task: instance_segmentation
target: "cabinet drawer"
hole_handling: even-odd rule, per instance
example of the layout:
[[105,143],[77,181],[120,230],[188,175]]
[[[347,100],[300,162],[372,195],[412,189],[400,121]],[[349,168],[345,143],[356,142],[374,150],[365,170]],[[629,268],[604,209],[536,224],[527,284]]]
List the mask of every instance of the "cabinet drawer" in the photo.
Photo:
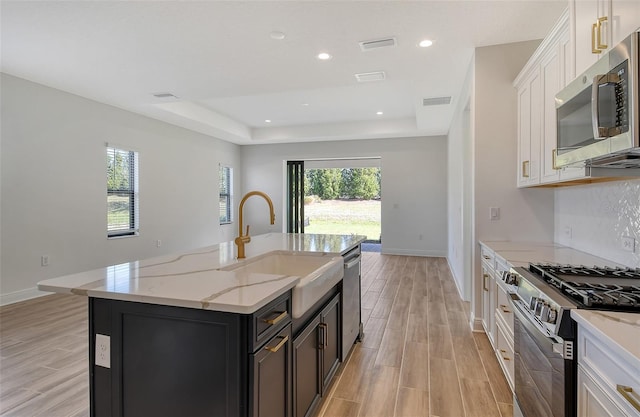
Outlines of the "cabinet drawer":
[[507,293],[505,288],[503,288],[501,280],[496,280],[497,284],[497,297],[496,314],[501,317],[506,325],[506,329],[505,329],[509,336],[513,339],[514,325],[514,314],[510,302],[511,296]]
[[514,386],[514,349],[505,333],[506,332],[501,321],[497,321],[496,342],[496,355],[505,375],[511,389],[513,392]]
[[577,378],[578,390],[578,402],[577,411],[579,416],[592,417],[627,417],[628,415],[621,410],[616,404],[600,387],[584,368],[578,364],[578,374]]
[[[627,415],[640,416],[640,411],[635,410],[634,405],[640,403],[640,371],[615,353],[598,337],[580,326],[578,332],[578,347],[579,363],[593,378],[600,387],[622,408],[628,410]],[[624,395],[620,392],[624,387],[630,388],[632,392]],[[625,398],[625,395],[631,398]]]
[[481,258],[484,263],[488,265],[491,269],[495,269],[495,256],[493,251],[483,245],[481,245]]
[[281,329],[291,322],[291,293],[287,292],[253,314],[252,319],[252,351],[260,347]]

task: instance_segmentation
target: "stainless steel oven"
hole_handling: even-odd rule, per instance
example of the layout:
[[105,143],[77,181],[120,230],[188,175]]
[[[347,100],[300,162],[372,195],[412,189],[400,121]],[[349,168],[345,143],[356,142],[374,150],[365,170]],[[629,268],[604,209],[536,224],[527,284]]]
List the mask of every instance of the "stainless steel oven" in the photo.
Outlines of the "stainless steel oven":
[[522,306],[515,302],[513,307],[515,321],[514,322],[515,378],[514,385],[518,404],[523,415],[529,417],[570,417],[576,415],[576,383],[575,379],[576,371],[576,362],[572,353],[567,351],[566,346],[573,346],[574,341],[568,338],[563,339],[545,334],[528,312],[523,310]]
[[518,287],[511,301],[514,314],[514,346],[515,400],[514,415],[518,416],[517,411],[524,417],[575,417],[577,412],[577,354],[576,350],[577,326],[570,316],[571,309],[582,308],[640,313],[640,268],[600,267],[542,264],[530,264],[528,268],[513,268],[502,276],[504,281]]

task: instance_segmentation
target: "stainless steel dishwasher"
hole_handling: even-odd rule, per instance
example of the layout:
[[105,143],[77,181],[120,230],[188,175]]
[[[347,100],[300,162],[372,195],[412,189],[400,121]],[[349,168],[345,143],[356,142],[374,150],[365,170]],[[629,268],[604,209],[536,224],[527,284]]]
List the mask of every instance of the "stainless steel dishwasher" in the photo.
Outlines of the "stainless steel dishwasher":
[[361,249],[359,244],[357,247],[343,254],[344,264],[344,272],[342,288],[342,321],[343,325],[342,332],[342,350],[341,361],[345,360],[354,343],[362,337],[361,308]]

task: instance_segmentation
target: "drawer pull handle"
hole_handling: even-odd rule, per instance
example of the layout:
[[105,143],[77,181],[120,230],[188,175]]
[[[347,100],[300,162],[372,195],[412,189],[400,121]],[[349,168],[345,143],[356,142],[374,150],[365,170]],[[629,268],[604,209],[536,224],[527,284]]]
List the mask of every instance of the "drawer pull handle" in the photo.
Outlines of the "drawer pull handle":
[[511,359],[508,357],[503,356],[503,360],[508,361]]
[[264,319],[264,322],[270,324],[270,325],[274,325],[276,324],[288,316],[288,312],[286,311],[285,311],[281,313],[276,317],[272,319]]
[[264,349],[274,353],[279,351],[282,346],[289,340],[289,336],[284,336],[280,342],[275,346],[273,347],[265,346],[265,348]]
[[500,349],[500,352],[505,353],[506,353],[506,350],[502,349]]
[[507,314],[512,312],[506,308],[508,307],[505,305],[500,305],[501,308],[503,313],[506,313]]
[[617,391],[633,406],[636,410],[640,411],[640,400],[637,398],[639,394],[634,393],[633,388],[626,386],[618,384],[617,387]]
[[491,257],[487,255],[483,255],[483,258],[487,260],[490,260],[491,258]]

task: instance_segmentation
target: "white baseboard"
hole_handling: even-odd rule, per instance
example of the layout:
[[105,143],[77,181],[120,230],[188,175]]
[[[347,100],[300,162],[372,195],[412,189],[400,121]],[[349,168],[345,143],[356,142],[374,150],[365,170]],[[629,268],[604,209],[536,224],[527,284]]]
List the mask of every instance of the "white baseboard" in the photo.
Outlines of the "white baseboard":
[[395,248],[385,248],[383,245],[381,252],[382,254],[391,255],[419,256],[424,257],[446,257],[446,252],[442,251],[431,251],[411,250]]
[[473,312],[471,312],[470,323],[471,328],[473,332],[485,332],[484,327],[482,323],[482,319],[480,318],[475,318]]
[[449,261],[449,260],[448,256],[446,259],[453,279],[457,289],[460,298],[464,301],[471,301],[469,300],[465,300],[465,298],[454,271]]
[[0,306],[7,305],[35,298],[51,294],[50,292],[46,292],[40,291],[35,287],[31,288],[14,292],[0,295]]

